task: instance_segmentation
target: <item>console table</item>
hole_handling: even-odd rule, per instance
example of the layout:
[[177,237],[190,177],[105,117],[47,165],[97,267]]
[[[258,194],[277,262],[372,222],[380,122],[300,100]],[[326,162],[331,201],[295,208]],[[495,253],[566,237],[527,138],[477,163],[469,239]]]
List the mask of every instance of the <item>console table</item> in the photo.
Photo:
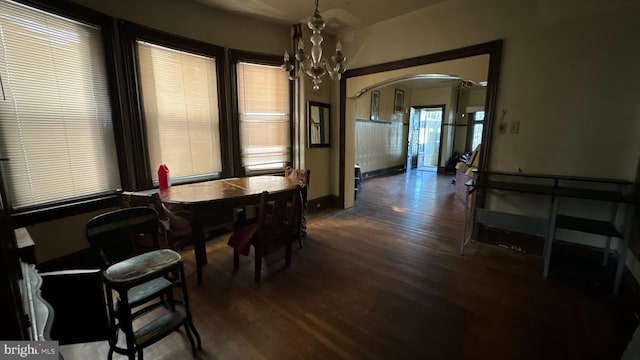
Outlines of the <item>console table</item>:
[[[607,264],[611,250],[611,237],[620,239],[616,248],[618,260],[613,289],[614,294],[618,293],[625,264],[635,207],[638,200],[637,194],[633,194],[633,184],[626,180],[501,172],[479,172],[474,180],[470,180],[465,184],[467,189],[465,201],[468,209],[470,197],[475,192],[484,191],[486,195],[493,191],[512,192],[541,197],[548,201],[548,215],[544,217],[529,216],[503,211],[492,210],[478,205],[472,207],[471,213],[465,212],[465,225],[460,245],[460,254],[464,254],[464,245],[473,238],[473,230],[467,232],[468,224],[481,224],[506,230],[544,237],[543,255],[544,263],[543,275],[547,277],[556,229],[563,229],[605,236],[607,241],[603,247],[603,265]],[[604,205],[609,207],[609,219],[588,218],[562,213],[559,209],[559,203],[568,199],[581,199],[589,202],[589,208],[601,210]]]

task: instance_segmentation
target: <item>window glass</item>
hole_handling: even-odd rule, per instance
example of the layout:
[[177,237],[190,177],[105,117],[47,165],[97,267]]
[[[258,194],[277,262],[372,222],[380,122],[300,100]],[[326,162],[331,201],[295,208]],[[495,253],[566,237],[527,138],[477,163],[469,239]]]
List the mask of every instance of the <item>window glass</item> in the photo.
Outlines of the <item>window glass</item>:
[[188,53],[144,42],[137,41],[141,97],[151,172],[154,183],[158,181],[157,170],[160,164],[166,164],[170,171],[171,179],[185,179],[206,175],[217,174],[222,171],[221,159],[216,62],[215,58]]
[[472,134],[471,151],[474,151],[478,145],[480,145],[482,139],[483,125],[484,118],[485,112],[483,111],[479,111],[472,113],[473,118],[472,129]]
[[246,62],[237,62],[237,69],[238,105],[241,160],[246,173],[271,170],[283,170],[290,158],[291,148],[290,131],[291,125],[290,102],[290,86],[288,76],[280,67]]
[[3,166],[9,203],[14,209],[74,199],[117,189],[120,185],[105,61],[100,28],[7,1],[0,1],[0,79],[2,92],[0,96],[0,116],[1,156],[9,159]]

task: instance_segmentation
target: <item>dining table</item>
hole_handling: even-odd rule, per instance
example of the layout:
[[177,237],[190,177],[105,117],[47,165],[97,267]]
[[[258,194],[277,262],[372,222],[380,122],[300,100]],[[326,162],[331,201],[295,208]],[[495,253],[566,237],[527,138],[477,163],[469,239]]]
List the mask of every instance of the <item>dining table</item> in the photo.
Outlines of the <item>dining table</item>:
[[188,210],[191,214],[192,238],[197,274],[197,284],[201,285],[203,268],[207,263],[207,257],[203,225],[215,221],[214,216],[222,209],[235,209],[258,204],[260,196],[263,192],[276,192],[294,189],[296,186],[305,184],[293,178],[273,175],[263,175],[259,176],[228,178],[202,182],[176,185],[171,186],[165,189],[159,190],[159,197],[163,203],[177,205]]

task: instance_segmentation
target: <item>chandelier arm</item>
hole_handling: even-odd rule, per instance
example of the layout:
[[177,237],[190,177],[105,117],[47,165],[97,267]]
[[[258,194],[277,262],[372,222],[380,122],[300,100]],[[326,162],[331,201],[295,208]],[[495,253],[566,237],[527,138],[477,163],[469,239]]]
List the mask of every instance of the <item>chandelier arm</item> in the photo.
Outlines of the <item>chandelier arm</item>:
[[325,27],[326,23],[320,14],[318,7],[319,0],[315,0],[315,10],[312,16],[308,19],[307,25],[312,32],[310,39],[312,46],[309,53],[305,53],[302,37],[299,32],[294,41],[296,49],[293,56],[289,57],[288,53],[285,52],[285,61],[282,67],[289,75],[289,80],[294,80],[299,78],[301,73],[307,74],[312,80],[314,90],[318,90],[321,82],[321,78],[328,73],[331,79],[340,78],[345,71],[344,63],[346,59],[342,53],[342,44],[338,41],[335,54],[328,59],[323,56],[323,49],[322,47],[323,37],[321,33]]

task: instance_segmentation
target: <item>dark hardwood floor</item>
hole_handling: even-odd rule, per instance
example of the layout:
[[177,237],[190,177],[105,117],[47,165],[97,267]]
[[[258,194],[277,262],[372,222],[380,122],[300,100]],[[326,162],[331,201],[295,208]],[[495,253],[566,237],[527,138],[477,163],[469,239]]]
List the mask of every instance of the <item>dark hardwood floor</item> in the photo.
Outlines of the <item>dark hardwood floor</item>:
[[[294,248],[291,267],[283,269],[283,252],[267,258],[260,284],[253,283],[253,255],[241,258],[240,272],[232,273],[232,251],[226,244],[228,233],[209,240],[207,247],[209,263],[205,268],[203,285],[196,287],[193,255],[189,248],[183,251],[187,269],[194,320],[204,344],[198,359],[582,359],[618,359],[624,350],[630,334],[624,327],[618,297],[574,286],[560,278],[542,278],[542,258],[483,243],[470,243],[462,257],[457,253],[463,218],[463,203],[455,194],[450,177],[416,169],[407,174],[379,177],[365,181],[354,208],[346,210],[327,210],[310,214],[308,221],[308,233],[302,249]],[[188,341],[183,333],[176,333],[144,350],[146,359],[191,359]],[[107,359],[107,345],[103,342],[62,347],[65,359]]]

